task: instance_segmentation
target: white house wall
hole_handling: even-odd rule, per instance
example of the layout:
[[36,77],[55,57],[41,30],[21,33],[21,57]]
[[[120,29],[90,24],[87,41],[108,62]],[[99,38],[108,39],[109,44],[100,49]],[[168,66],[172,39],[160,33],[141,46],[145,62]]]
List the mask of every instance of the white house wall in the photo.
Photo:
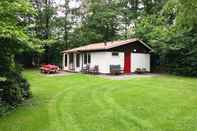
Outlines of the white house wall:
[[[63,64],[62,62],[63,65],[62,66],[63,70],[68,70],[68,67],[69,63],[68,65],[69,59],[69,58],[67,54],[63,54]],[[65,55],[67,55],[67,66],[65,66]]]
[[102,73],[110,73],[110,65],[121,65],[121,67],[124,67],[124,55],[123,53],[119,53],[119,56],[112,56],[112,52],[92,52],[91,55],[91,62],[90,66],[92,67],[96,65],[100,66],[99,67],[99,72]]
[[90,66],[92,67],[96,65],[98,65],[99,69],[99,72],[102,73],[108,73],[109,72],[108,68],[108,64],[107,64],[109,61],[109,56],[108,52],[92,52],[91,55],[91,61]]
[[142,68],[140,69],[145,68],[149,73],[150,71],[150,54],[136,53],[132,53],[131,56],[131,71],[134,72],[135,72],[137,68]]
[[112,56],[112,52],[108,52],[109,54],[109,66],[112,65],[120,65],[122,69],[123,67],[124,69],[124,53],[123,52],[119,52],[119,55],[117,56]]
[[[121,68],[125,69],[124,68],[124,54],[123,52],[119,52],[119,56],[112,56],[112,52],[91,52],[91,60],[90,67],[95,67],[93,66],[98,65],[99,67],[99,72],[102,73],[110,73],[110,65],[121,65]],[[147,71],[150,71],[150,54],[136,53],[131,53],[131,72],[135,72],[137,68],[146,68]],[[76,67],[76,54],[74,54],[75,71],[78,72],[80,72],[82,68],[82,54],[80,54],[80,67]],[[65,61],[64,63],[65,58],[63,54],[63,68],[64,70],[68,70],[68,67],[65,67]],[[67,64],[69,67],[69,58],[67,55]]]

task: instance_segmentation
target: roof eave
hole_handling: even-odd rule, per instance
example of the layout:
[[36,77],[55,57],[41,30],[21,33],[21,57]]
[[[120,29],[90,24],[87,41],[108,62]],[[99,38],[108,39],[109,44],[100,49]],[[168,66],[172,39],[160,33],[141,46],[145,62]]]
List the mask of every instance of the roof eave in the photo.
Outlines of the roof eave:
[[118,47],[124,45],[138,41],[142,44],[147,48],[151,51],[149,52],[154,52],[154,50],[148,45],[146,43],[139,39],[135,39],[135,40],[125,42],[125,43],[120,45],[116,45],[108,47],[107,46],[103,48],[91,49],[81,49],[77,48],[69,50],[63,51],[63,53],[70,53],[85,52],[96,51],[107,50]]
[[150,53],[155,51],[151,48],[151,47],[141,40],[137,40],[140,42],[146,47],[150,50]]

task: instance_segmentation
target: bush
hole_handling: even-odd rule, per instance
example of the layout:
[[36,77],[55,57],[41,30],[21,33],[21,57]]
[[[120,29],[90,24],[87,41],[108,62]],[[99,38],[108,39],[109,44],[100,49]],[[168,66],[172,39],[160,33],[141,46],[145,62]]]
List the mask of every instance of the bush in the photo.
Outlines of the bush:
[[4,81],[0,81],[0,87],[1,93],[0,95],[1,103],[6,103],[13,106],[13,105],[17,105],[17,104],[22,102],[25,99],[30,97],[31,95],[31,93],[29,87],[30,86],[28,82],[23,78],[19,75],[16,75],[16,79],[8,80]]
[[6,103],[4,103],[0,102],[0,116],[4,116],[8,114],[9,112],[10,111],[14,109],[15,109],[16,106],[12,106]]

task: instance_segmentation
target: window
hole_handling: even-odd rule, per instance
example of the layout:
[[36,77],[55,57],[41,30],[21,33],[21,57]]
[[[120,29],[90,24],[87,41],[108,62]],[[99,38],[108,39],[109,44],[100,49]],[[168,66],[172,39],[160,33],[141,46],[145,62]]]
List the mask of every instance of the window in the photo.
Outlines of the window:
[[112,56],[119,56],[119,53],[117,52],[112,52]]
[[76,66],[79,67],[80,67],[80,54],[77,54],[76,57]]
[[69,63],[72,64],[73,64],[73,54],[69,54]]
[[91,62],[91,55],[89,53],[85,53],[84,56],[84,64],[90,64]]
[[90,65],[91,61],[91,56],[92,55],[88,54],[88,62]]
[[84,56],[84,64],[87,64],[87,53],[85,53]]
[[65,61],[65,67],[67,67],[67,54],[65,54],[65,59],[64,57]]

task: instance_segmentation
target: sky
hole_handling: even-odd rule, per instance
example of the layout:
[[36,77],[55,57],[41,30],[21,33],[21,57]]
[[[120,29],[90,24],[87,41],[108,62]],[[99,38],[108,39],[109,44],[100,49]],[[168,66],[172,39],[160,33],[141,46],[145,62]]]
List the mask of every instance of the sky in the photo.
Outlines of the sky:
[[[75,0],[71,0],[71,2],[69,2],[69,7],[71,8],[75,8],[80,6],[80,2],[78,2]],[[57,5],[64,5],[65,1],[66,0],[55,0]],[[62,10],[61,12],[61,8],[58,12],[58,16],[64,16],[64,12]]]
[[[77,0],[71,0],[73,1],[69,2],[69,6],[72,8],[78,7],[80,3],[80,2],[75,1]],[[55,0],[57,4],[59,4],[63,5],[65,0]]]

